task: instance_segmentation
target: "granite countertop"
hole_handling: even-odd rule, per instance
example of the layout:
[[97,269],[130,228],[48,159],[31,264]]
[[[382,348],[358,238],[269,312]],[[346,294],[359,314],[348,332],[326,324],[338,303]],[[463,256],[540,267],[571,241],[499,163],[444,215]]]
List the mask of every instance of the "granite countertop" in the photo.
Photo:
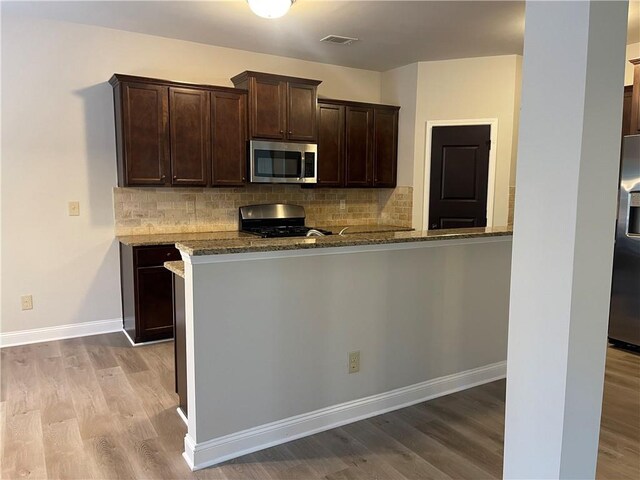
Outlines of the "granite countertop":
[[127,246],[143,246],[166,245],[171,245],[179,242],[194,241],[205,241],[228,240],[246,238],[256,238],[253,235],[237,231],[219,231],[215,232],[185,233],[148,234],[117,236],[118,241]]
[[[170,245],[178,243],[194,241],[210,241],[249,238],[257,238],[253,235],[237,231],[214,231],[212,232],[189,233],[144,234],[117,236],[117,240],[123,244],[129,246],[143,246]],[[359,225],[357,226],[349,226],[345,233],[348,234],[381,232],[398,231],[408,231],[413,230],[409,227],[404,227],[389,225]],[[347,226],[318,227],[336,234]]]
[[173,273],[184,279],[185,278],[184,269],[184,262],[182,261],[170,261],[168,262],[164,262],[164,267]]
[[412,231],[412,227],[406,227],[391,225],[354,225],[348,226],[331,226],[327,227],[325,226],[315,227],[330,231],[334,234],[338,234],[342,230],[346,228],[345,235],[367,233],[379,233],[383,232],[406,231]]
[[251,237],[222,239],[179,241],[176,246],[180,251],[192,256],[228,254],[255,252],[264,252],[290,250],[385,244],[471,238],[507,236],[513,235],[511,227],[478,228],[447,230],[421,231],[394,231],[352,234],[340,236],[336,235],[321,237],[305,237],[266,239]]

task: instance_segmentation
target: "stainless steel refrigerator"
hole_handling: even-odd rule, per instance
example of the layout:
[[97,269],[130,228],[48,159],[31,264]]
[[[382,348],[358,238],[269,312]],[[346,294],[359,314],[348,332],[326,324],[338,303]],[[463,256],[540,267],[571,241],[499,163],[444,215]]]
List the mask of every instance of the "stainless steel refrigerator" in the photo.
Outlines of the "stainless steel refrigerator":
[[609,339],[614,343],[640,346],[640,135],[624,136],[623,143],[620,176],[619,202],[613,265],[612,290],[610,310],[609,333]]

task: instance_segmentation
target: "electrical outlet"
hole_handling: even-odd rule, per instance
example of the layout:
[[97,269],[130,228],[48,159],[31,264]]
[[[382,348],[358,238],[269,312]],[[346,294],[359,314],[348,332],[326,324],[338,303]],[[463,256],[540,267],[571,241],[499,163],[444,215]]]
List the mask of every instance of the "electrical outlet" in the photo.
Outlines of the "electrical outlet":
[[78,201],[70,201],[68,204],[68,215],[71,216],[79,216],[80,214],[80,206]]
[[349,362],[348,374],[349,373],[356,373],[360,371],[360,351],[355,351],[353,352],[349,352],[348,356]]
[[340,210],[345,210],[346,208],[346,200],[342,199],[341,201],[340,199]]
[[188,214],[192,214],[195,213],[196,208],[195,207],[195,201],[188,201],[190,200],[186,201],[186,211]]
[[33,308],[33,302],[32,295],[23,295],[25,296],[21,296],[21,309],[24,310],[32,310]]

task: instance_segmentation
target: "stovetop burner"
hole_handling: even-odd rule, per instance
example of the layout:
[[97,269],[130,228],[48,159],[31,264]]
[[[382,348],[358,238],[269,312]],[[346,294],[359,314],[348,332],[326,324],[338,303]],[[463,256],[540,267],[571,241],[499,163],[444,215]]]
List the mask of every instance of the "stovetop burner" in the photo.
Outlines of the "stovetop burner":
[[[264,205],[252,205],[240,207],[239,214],[241,231],[257,235],[263,238],[292,237],[306,236],[311,228],[305,226],[305,212],[302,206],[283,204],[268,204]],[[330,235],[333,233],[326,230],[314,229],[324,235]]]

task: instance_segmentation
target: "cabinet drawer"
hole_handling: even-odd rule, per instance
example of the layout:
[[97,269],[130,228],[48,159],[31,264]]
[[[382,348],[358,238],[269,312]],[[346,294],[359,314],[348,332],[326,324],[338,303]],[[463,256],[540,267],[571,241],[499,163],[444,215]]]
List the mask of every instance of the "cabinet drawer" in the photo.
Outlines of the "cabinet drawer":
[[178,250],[174,246],[168,246],[135,247],[135,267],[156,266],[162,266],[167,261],[181,260],[181,256]]

